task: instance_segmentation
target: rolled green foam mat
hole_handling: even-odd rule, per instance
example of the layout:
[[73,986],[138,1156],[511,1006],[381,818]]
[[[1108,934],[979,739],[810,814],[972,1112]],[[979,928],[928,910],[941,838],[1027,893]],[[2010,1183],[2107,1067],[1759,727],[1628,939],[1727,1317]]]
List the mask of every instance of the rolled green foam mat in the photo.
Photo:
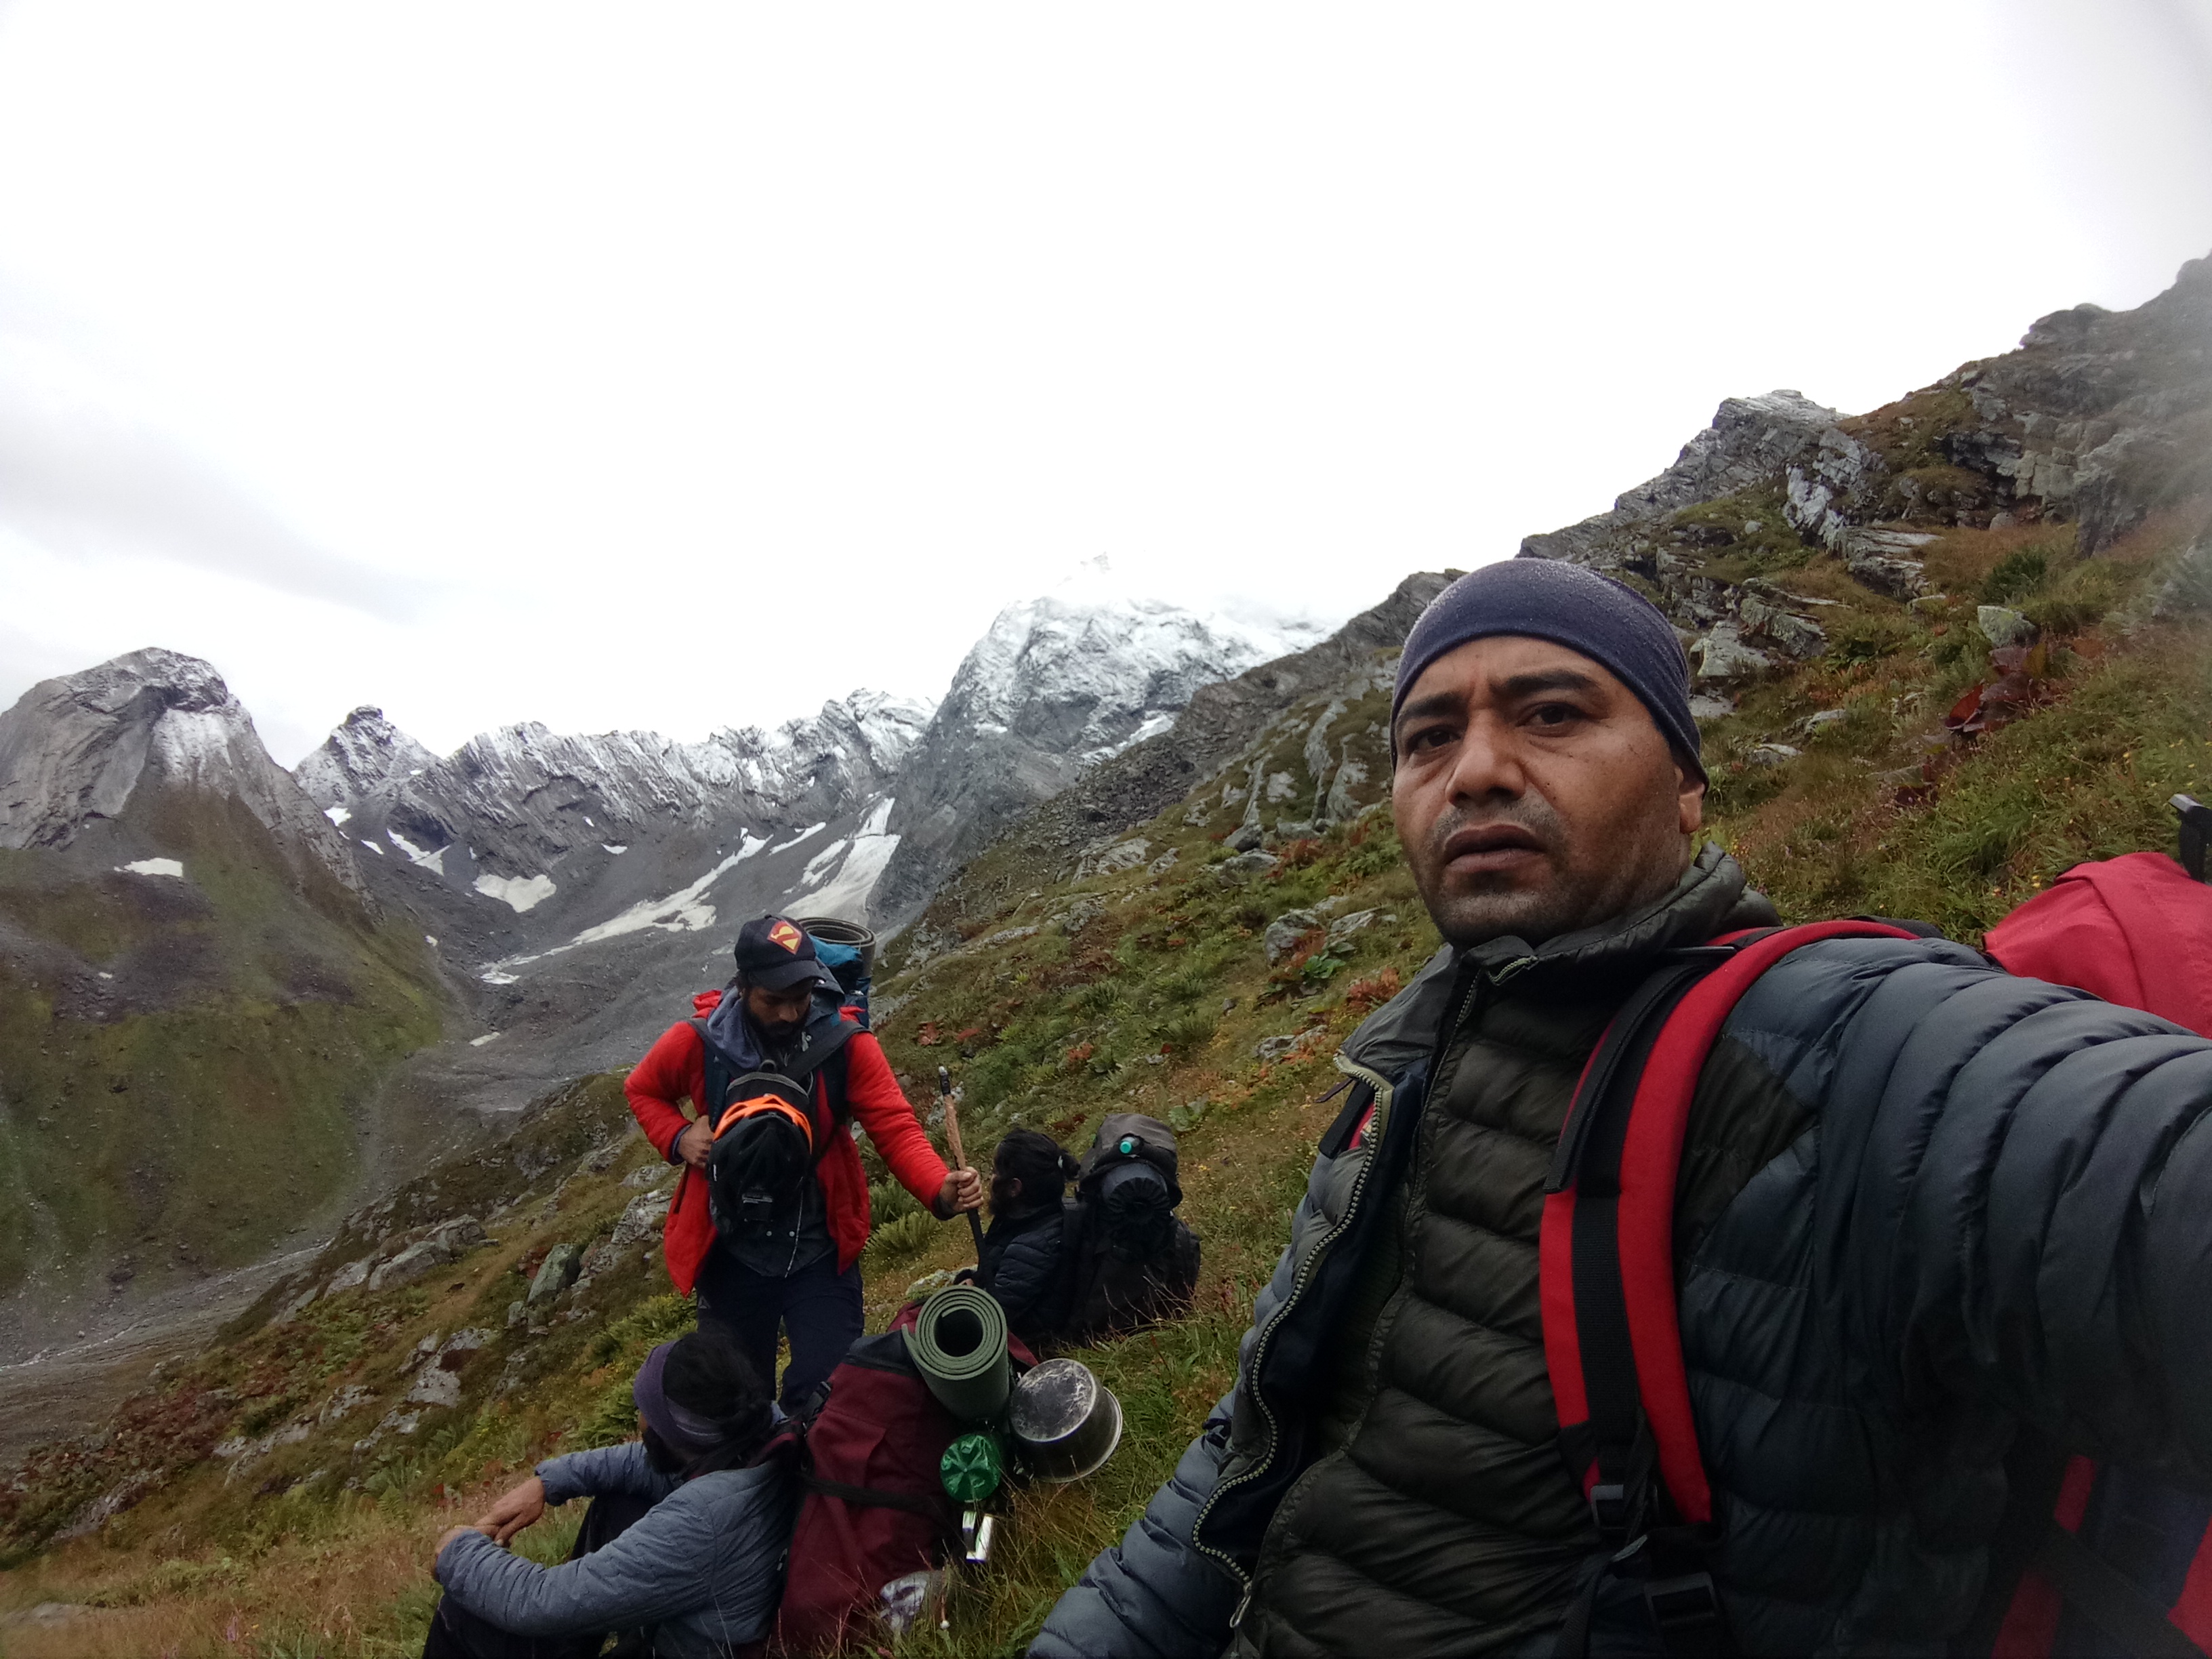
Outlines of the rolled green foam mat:
[[904,1333],[908,1353],[933,1395],[957,1419],[964,1422],[988,1422],[1004,1408],[1011,1387],[1006,1322],[1002,1308],[990,1294],[969,1284],[941,1290],[924,1303],[915,1325]]

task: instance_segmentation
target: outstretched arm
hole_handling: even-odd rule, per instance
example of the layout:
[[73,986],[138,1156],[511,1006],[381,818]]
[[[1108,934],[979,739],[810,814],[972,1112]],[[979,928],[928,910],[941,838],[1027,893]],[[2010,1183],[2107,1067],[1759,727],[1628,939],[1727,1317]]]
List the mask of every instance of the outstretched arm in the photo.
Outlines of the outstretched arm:
[[2205,1479],[2212,1468],[2212,1323],[2204,1316],[2212,1261],[2212,1044],[2149,1015],[1990,969],[1956,946],[1872,942],[1811,946],[1771,972],[1738,1008],[1756,1024],[1767,999],[1818,998],[1839,972],[1857,980],[1859,1000],[1802,1062],[1828,1071],[1820,1127],[1820,1222],[1856,1346],[1885,1359],[1886,1384],[1897,1405],[1935,1389],[2017,1414],[2075,1449]]
[[[902,1091],[877,1038],[865,1031],[851,1037],[847,1043],[847,1096],[854,1115],[891,1173],[915,1199],[941,1215],[951,1213],[951,1204],[941,1203],[952,1175],[931,1144],[914,1109]],[[957,1207],[972,1209],[980,1204],[980,1189],[971,1195],[962,1182]]]

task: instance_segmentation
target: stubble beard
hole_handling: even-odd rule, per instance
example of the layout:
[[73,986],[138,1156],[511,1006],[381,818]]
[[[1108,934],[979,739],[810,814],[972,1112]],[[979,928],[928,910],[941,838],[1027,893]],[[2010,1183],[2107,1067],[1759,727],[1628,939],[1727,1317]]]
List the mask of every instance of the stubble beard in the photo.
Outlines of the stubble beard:
[[[1644,817],[1625,827],[1632,835],[1615,856],[1595,856],[1578,865],[1571,856],[1571,839],[1563,818],[1540,796],[1516,800],[1508,810],[1448,811],[1438,818],[1417,858],[1408,848],[1410,870],[1438,932],[1449,944],[1462,950],[1510,936],[1534,945],[1621,916],[1662,896],[1680,878],[1688,845],[1670,817],[1663,826],[1655,817]],[[1504,872],[1480,874],[1448,882],[1443,848],[1450,836],[1470,823],[1492,824],[1507,821],[1529,831],[1539,841],[1543,865],[1534,883]]]

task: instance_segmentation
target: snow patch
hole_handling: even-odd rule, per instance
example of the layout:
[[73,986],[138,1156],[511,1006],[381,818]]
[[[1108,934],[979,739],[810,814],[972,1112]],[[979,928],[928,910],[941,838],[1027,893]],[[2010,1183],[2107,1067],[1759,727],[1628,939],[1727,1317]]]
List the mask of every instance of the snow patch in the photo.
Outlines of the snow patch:
[[386,835],[389,840],[410,858],[411,862],[441,877],[446,873],[442,867],[442,860],[448,848],[441,848],[429,851],[416,847],[395,830],[387,829]]
[[1148,715],[1139,726],[1119,741],[1087,750],[1079,758],[1080,763],[1087,768],[1110,758],[1149,738],[1166,732],[1173,727],[1176,716],[1172,713],[1157,712]]
[[361,843],[365,847],[380,856],[384,856],[384,848],[374,842],[364,839]]
[[352,816],[350,809],[342,805],[337,805],[324,809],[325,816],[334,826],[343,826]]
[[821,850],[811,859],[801,875],[800,884],[810,886],[821,881],[843,854],[849,842],[841,839]]
[[494,1031],[478,1036],[470,1040],[470,1046],[473,1048],[482,1048],[498,1039],[501,1033],[498,1031]]
[[491,965],[478,976],[487,985],[514,984],[516,977],[508,970],[555,954],[650,928],[670,932],[703,931],[715,925],[716,909],[702,897],[711,884],[758,847],[752,844],[726,858],[684,889],[667,896],[637,902],[605,921],[585,929],[568,943],[541,952],[505,958]]
[[884,835],[886,831],[889,819],[896,803],[895,798],[887,797],[874,804],[855,834],[860,836],[872,836]]
[[173,859],[152,858],[115,866],[118,872],[184,879],[184,871],[180,861]]
[[807,894],[789,908],[794,913],[832,916],[855,921],[865,921],[868,900],[902,838],[895,834],[856,837],[833,881]]
[[602,843],[603,850],[612,855],[622,855],[629,850],[628,844],[616,844]]
[[799,845],[821,831],[827,827],[826,821],[816,823],[799,832],[789,840],[781,845],[767,849],[773,854],[781,853]]
[[503,878],[488,873],[477,875],[473,885],[477,892],[504,902],[519,914],[526,912],[555,894],[557,886],[548,875],[541,873],[527,878]]

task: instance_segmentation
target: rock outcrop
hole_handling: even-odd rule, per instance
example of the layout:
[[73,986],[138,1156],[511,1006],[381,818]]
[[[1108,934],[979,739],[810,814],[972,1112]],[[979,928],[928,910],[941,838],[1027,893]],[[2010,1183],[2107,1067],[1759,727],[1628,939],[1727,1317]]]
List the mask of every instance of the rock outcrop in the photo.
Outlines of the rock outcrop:
[[1965,365],[1934,385],[1865,416],[1844,418],[1790,391],[1729,401],[1666,471],[1620,497],[1611,511],[1522,543],[1521,555],[1569,559],[1640,585],[1683,630],[1698,679],[1722,683],[1756,677],[1780,659],[1818,656],[1827,646],[1814,600],[1793,590],[1787,573],[1816,549],[1837,554],[1851,576],[1886,596],[1909,601],[1926,591],[1923,550],[1946,529],[2032,522],[2074,523],[2077,552],[2094,556],[2154,514],[2212,500],[2212,258],[2185,264],[2172,289],[2125,313],[2084,305],[2039,319],[2013,353]]

